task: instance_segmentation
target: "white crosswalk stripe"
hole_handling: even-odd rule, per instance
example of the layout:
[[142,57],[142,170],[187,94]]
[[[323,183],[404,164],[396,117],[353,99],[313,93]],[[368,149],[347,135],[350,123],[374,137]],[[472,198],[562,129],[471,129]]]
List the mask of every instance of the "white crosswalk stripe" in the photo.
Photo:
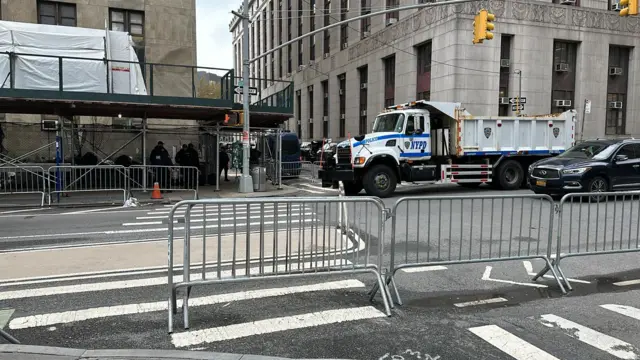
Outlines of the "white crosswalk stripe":
[[[640,359],[640,351],[638,347],[627,342],[593,329],[574,321],[552,314],[544,314],[538,317],[538,322],[545,327],[557,330],[598,351],[605,352],[618,359]],[[551,360],[560,358],[544,349],[544,339],[541,339],[541,346],[534,345],[499,326],[491,324],[483,326],[473,327],[468,330],[506,354],[517,360]],[[628,305],[612,304],[604,304],[599,307],[636,320],[640,320],[640,309]],[[555,337],[555,332],[548,335]]]

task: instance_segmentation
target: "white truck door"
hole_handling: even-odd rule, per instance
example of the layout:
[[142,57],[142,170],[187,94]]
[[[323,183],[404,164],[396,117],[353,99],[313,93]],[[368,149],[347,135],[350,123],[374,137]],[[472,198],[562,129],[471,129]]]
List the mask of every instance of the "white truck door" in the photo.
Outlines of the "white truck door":
[[424,123],[424,120],[421,121],[421,115],[409,115],[407,119],[405,130],[405,134],[403,137],[403,147],[404,153],[401,154],[401,157],[409,159],[410,158],[417,158],[429,156],[428,135],[422,127]]

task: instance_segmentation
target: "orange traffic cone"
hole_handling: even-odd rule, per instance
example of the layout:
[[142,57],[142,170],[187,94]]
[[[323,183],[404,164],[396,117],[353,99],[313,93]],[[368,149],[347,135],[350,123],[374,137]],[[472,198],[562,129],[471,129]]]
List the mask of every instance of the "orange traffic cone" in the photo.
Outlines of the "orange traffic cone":
[[151,199],[161,199],[163,198],[160,191],[160,187],[158,182],[155,182],[154,185],[153,190],[151,195]]

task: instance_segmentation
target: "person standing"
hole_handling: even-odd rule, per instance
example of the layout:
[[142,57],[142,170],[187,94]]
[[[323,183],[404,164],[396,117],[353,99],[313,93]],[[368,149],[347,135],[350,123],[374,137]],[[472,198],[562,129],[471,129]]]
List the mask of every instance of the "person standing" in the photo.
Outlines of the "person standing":
[[166,188],[170,185],[169,170],[170,169],[164,166],[171,166],[172,164],[170,156],[168,152],[164,147],[164,143],[161,141],[159,141],[152,151],[150,155],[150,162],[154,167],[154,175],[158,182],[161,188]]
[[198,180],[199,171],[200,165],[199,154],[195,147],[193,143],[189,143],[186,151],[187,153],[187,166],[194,167],[187,170],[186,173],[186,181],[191,187],[195,187],[195,185]]
[[223,180],[227,182],[230,181],[228,178],[229,163],[230,159],[225,147],[221,146],[219,154],[219,159],[220,163],[219,168],[219,175],[222,175],[223,170],[225,174],[225,180]]

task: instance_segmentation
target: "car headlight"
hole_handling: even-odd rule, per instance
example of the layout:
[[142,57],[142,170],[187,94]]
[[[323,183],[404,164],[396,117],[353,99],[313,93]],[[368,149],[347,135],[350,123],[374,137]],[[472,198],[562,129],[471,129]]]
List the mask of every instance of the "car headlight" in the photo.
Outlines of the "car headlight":
[[528,167],[528,172],[531,173],[533,171],[534,167],[535,166],[531,165]]
[[584,168],[579,168],[562,170],[562,173],[566,175],[569,175],[582,174],[586,172],[592,168],[589,167],[582,167]]

